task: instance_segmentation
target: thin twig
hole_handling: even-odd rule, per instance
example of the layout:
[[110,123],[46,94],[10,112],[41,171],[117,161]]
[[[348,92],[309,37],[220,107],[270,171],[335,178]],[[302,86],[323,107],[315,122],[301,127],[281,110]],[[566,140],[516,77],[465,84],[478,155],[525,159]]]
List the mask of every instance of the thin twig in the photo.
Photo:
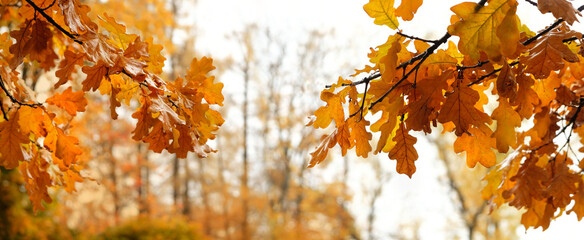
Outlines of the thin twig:
[[447,41],[451,36],[448,32],[446,34],[431,46],[418,56],[420,56],[420,61],[397,82],[386,92],[378,99],[376,101],[372,102],[369,108],[370,109],[372,109],[376,104],[380,102],[395,89],[399,85],[409,77],[409,75],[418,69],[421,65],[439,46]]
[[531,4],[532,5],[537,7],[539,5],[537,3],[531,0],[524,0],[527,2]]
[[489,63],[489,60],[485,60],[487,61],[479,61],[476,65],[468,66],[457,66],[457,70],[462,71],[467,69],[476,68],[483,66],[485,64]]
[[412,39],[421,41],[431,43],[435,43],[439,40],[430,40],[417,37],[405,34],[401,32],[397,32],[396,34],[397,34],[404,37]]
[[[471,86],[476,84],[489,77],[495,74],[496,73],[500,72],[502,70],[502,66],[501,68],[496,69],[489,73],[480,77],[476,80],[468,84],[467,86]],[[519,61],[515,61],[509,64],[510,68],[511,67],[516,65],[519,64]]]
[[31,104],[27,103],[24,103],[16,99],[9,91],[6,87],[3,79],[1,75],[0,78],[0,86],[4,92],[10,99],[13,103],[16,103],[22,106],[22,105],[34,108],[36,108],[43,105],[40,103],[35,103]]
[[80,43],[78,44],[83,44],[83,42],[77,39],[76,38],[73,34],[66,30],[61,26],[57,23],[56,23],[54,19],[49,16],[49,15],[45,13],[43,9],[39,7],[31,0],[26,0],[26,2],[32,6],[35,10],[36,11],[40,13],[46,20],[54,26],[60,31],[75,42]]

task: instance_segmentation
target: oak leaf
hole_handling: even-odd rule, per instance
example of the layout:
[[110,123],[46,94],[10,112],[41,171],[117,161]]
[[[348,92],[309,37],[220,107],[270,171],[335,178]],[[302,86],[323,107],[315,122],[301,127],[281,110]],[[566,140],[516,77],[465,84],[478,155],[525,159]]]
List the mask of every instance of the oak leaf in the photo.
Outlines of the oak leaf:
[[546,192],[549,196],[555,208],[564,208],[570,203],[572,199],[571,195],[577,190],[577,185],[581,178],[581,177],[578,173],[574,173],[569,167],[573,162],[564,154],[556,157],[554,161],[549,165],[553,164],[552,178],[547,188]]
[[351,145],[356,146],[356,152],[357,156],[360,156],[366,158],[368,154],[372,150],[371,146],[369,142],[372,138],[372,134],[367,131],[365,127],[369,125],[369,122],[365,120],[361,119],[360,121],[354,121],[356,120],[349,121],[350,125],[350,137]]
[[480,97],[478,92],[467,86],[459,79],[454,84],[454,92],[450,93],[447,97],[438,116],[437,120],[442,123],[453,122],[455,126],[455,134],[460,137],[464,133],[466,133],[471,126],[479,126],[486,123],[491,123],[491,118],[485,113],[474,106],[479,101]]
[[584,182],[581,177],[577,183],[577,189],[574,193],[573,197],[574,201],[574,205],[573,206],[568,212],[569,213],[575,212],[579,222],[584,216]]
[[509,199],[513,195],[513,199],[508,204],[519,209],[523,207],[529,209],[533,207],[535,201],[542,201],[545,197],[545,186],[549,180],[549,173],[542,168],[536,165],[537,158],[531,155],[522,165],[515,176],[509,180],[516,182],[515,186],[512,188],[503,192],[503,197]]
[[497,150],[501,153],[506,153],[509,149],[509,147],[513,148],[517,147],[517,138],[515,128],[521,126],[521,118],[517,112],[512,108],[505,98],[499,97],[499,106],[492,112],[491,118],[497,121],[497,128],[493,135],[495,137]]
[[458,137],[454,143],[454,151],[457,153],[466,152],[466,160],[468,168],[474,168],[477,163],[481,163],[485,167],[490,167],[496,165],[496,156],[492,149],[495,145],[495,141],[490,136],[492,132],[489,128],[482,124],[479,128],[470,128],[468,132],[462,134],[462,136]]
[[[517,3],[515,0],[492,0],[485,6],[476,11],[478,4],[470,2],[465,2],[452,7],[451,10],[461,19],[448,27],[448,32],[452,35],[460,36],[459,48],[460,52],[468,55],[474,60],[479,59],[480,51],[485,52],[490,59],[499,60],[501,56],[502,37],[506,39],[518,39],[519,33],[518,29],[511,29],[507,28],[503,31],[499,31],[499,28],[515,24],[514,22],[508,23],[503,21],[516,21],[515,14]],[[513,43],[504,43],[507,44],[515,44]],[[500,37],[498,33],[502,34]]]
[[538,0],[537,8],[543,13],[551,12],[555,18],[561,18],[567,22],[571,25],[575,22],[579,22],[576,15],[577,11],[569,1],[565,0]]
[[107,67],[104,63],[100,61],[96,65],[91,67],[87,66],[83,66],[82,70],[86,75],[87,73],[87,78],[82,83],[83,87],[83,91],[96,90],[100,87],[101,82],[108,72],[108,68]]
[[402,0],[400,5],[395,11],[396,16],[400,16],[403,20],[408,21],[412,20],[419,7],[423,4],[423,0]]
[[23,135],[20,131],[19,120],[19,116],[18,111],[13,111],[9,115],[10,117],[8,121],[0,122],[0,165],[7,169],[11,169],[17,167],[20,162],[24,161],[24,156],[25,150],[22,145],[30,142],[27,136]]
[[75,53],[69,50],[65,50],[64,57],[61,61],[58,68],[59,68],[55,73],[56,77],[60,79],[54,86],[55,89],[66,83],[71,79],[71,75],[76,71],[76,66],[82,66],[86,54],[82,52],[80,53]]
[[399,23],[395,15],[394,0],[371,0],[363,7],[366,13],[371,17],[375,19],[374,23],[378,25],[385,25],[393,29],[398,29]]
[[401,174],[406,174],[411,178],[413,174],[416,170],[415,162],[418,158],[418,154],[414,146],[417,141],[417,139],[409,134],[409,130],[406,128],[404,123],[402,122],[399,127],[394,138],[392,140],[396,142],[395,146],[391,150],[388,154],[389,158],[397,161],[396,167],[396,171]]
[[520,61],[526,64],[525,72],[533,74],[536,79],[544,79],[548,77],[551,72],[559,70],[565,66],[563,59],[569,62],[579,62],[579,59],[576,53],[572,52],[567,45],[563,43],[563,40],[574,36],[581,38],[583,34],[573,31],[569,31],[562,27],[551,31],[540,38],[536,41],[534,46],[529,50],[529,55],[520,57]]
[[54,105],[65,110],[68,114],[72,116],[76,116],[77,112],[84,112],[87,104],[87,100],[84,96],[85,92],[81,91],[75,92],[72,91],[72,87],[68,87],[62,94],[57,93],[53,96],[47,99],[46,102],[49,104]]

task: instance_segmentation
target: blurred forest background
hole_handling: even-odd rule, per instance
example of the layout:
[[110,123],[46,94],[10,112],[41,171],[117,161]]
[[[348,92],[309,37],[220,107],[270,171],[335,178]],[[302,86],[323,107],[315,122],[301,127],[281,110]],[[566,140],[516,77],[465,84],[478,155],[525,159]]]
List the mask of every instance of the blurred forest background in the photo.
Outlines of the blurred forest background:
[[[317,145],[322,133],[304,126],[318,105],[319,89],[365,64],[367,52],[372,43],[384,41],[385,29],[376,28],[362,10],[363,1],[338,1],[344,7],[337,14],[346,27],[323,24],[310,24],[311,16],[325,10],[326,5],[336,1],[323,1],[309,7],[310,1],[303,1],[310,10],[290,8],[289,11],[306,12],[296,18],[258,21],[236,19],[275,9],[282,11],[291,6],[287,1],[253,1],[256,7],[245,7],[247,1],[144,0],[110,1],[85,0],[95,14],[107,14],[124,23],[130,32],[135,32],[164,46],[168,79],[175,79],[177,74],[184,72],[193,57],[210,56],[218,68],[213,72],[224,85],[225,105],[220,110],[226,121],[212,145],[219,151],[204,159],[192,154],[185,160],[169,154],[155,154],[131,139],[133,120],[127,112],[120,111],[120,118],[114,121],[109,118],[109,101],[98,94],[93,95],[87,110],[75,124],[83,126],[85,133],[76,133],[85,149],[83,175],[95,180],[78,184],[76,193],[70,194],[63,190],[54,190],[52,194],[55,201],[38,214],[34,215],[19,173],[2,169],[0,176],[0,239],[136,239],[138,235],[156,239],[437,239],[515,239],[525,230],[520,226],[517,210],[503,208],[488,215],[490,209],[477,191],[483,187],[480,177],[488,170],[483,168],[468,169],[460,157],[452,154],[452,138],[430,134],[416,146],[420,149],[419,173],[412,180],[394,173],[395,164],[383,155],[360,160],[350,153],[344,157],[333,153],[324,164],[307,169],[308,154]],[[35,92],[52,91],[48,83],[55,82],[54,73],[43,72],[36,66],[28,63],[26,80],[34,82]],[[230,11],[220,11],[227,5],[234,9],[258,9],[234,17]],[[446,25],[450,12],[444,8],[445,15],[433,15]],[[368,32],[380,31],[373,37]]]

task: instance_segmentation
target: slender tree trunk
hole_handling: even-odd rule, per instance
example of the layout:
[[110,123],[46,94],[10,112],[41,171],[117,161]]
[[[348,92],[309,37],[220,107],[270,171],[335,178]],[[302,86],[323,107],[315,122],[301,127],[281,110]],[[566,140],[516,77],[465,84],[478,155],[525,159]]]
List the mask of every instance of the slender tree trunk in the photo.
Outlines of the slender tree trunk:
[[187,219],[190,219],[191,211],[191,206],[189,194],[189,184],[191,180],[190,173],[190,171],[187,158],[186,160],[185,158],[184,165],[184,170],[185,174],[184,181],[184,187],[182,199],[183,203],[182,215],[187,217]]
[[[228,193],[224,175],[224,171],[225,167],[223,162],[223,158],[221,152],[220,154],[219,152],[217,162],[218,160],[218,175],[220,183],[223,198],[222,201],[222,214],[223,226],[223,230],[225,233],[225,238],[226,240],[230,240],[231,239],[230,230],[229,232],[230,227],[228,215],[228,205],[227,207]],[[217,138],[217,145],[221,147],[221,138],[219,135]]]
[[242,205],[243,215],[242,224],[242,239],[246,240],[249,239],[248,218],[248,145],[247,140],[248,136],[248,87],[250,75],[249,68],[249,62],[246,61],[244,71],[244,93],[243,116],[243,146],[244,150],[243,153],[243,171],[241,187]]
[[179,160],[175,154],[173,160],[172,165],[173,169],[172,170],[172,180],[173,190],[172,192],[173,204],[175,211],[179,211],[179,196],[180,192],[179,175]]
[[142,153],[142,144],[138,144],[137,147],[137,157],[136,168],[137,172],[136,175],[137,181],[139,185],[137,189],[138,189],[138,196],[139,214],[141,215],[145,213],[145,199],[146,201],[144,186],[143,173],[144,159]]
[[203,207],[203,220],[202,225],[205,235],[210,236],[211,232],[211,229],[209,225],[210,221],[210,208],[208,200],[208,192],[206,180],[205,175],[205,162],[202,158],[196,157],[198,162],[199,168],[199,181],[201,185],[201,196]]
[[120,205],[119,201],[118,184],[116,171],[118,167],[117,162],[113,155],[113,143],[109,142],[111,143],[106,143],[107,145],[107,149],[110,165],[110,178],[112,182],[112,195],[114,207],[114,224],[118,224],[119,223],[120,215]]

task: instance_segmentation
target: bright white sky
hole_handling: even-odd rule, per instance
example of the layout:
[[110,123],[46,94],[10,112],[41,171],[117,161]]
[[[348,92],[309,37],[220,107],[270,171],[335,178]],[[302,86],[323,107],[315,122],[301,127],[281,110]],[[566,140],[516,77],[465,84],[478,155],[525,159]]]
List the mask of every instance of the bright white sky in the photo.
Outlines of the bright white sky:
[[[388,27],[375,25],[362,8],[367,0],[244,0],[200,0],[194,13],[197,24],[197,49],[203,54],[218,59],[229,56],[235,51],[232,43],[224,37],[237,30],[242,30],[246,23],[256,23],[263,27],[269,27],[288,39],[297,40],[303,31],[314,29],[334,29],[337,40],[341,43],[350,43],[350,47],[342,49],[350,59],[353,68],[360,68],[367,63],[366,53],[370,47],[374,47],[384,42],[392,31]],[[392,178],[384,187],[383,194],[377,202],[377,220],[375,226],[375,235],[383,239],[388,238],[388,234],[397,232],[399,223],[405,220],[420,221],[421,237],[425,239],[439,239],[448,238],[452,224],[458,224],[450,198],[446,194],[449,190],[437,180],[445,173],[441,163],[434,160],[436,155],[434,147],[428,144],[424,138],[418,138],[417,149],[421,158],[416,162],[418,169],[412,180],[403,175],[392,174]],[[405,33],[430,39],[442,36],[452,14],[449,8],[461,0],[431,0],[424,3],[415,16],[413,22],[403,23],[399,26]],[[364,198],[363,191],[367,190],[367,183],[375,180],[368,164],[351,156],[357,167],[351,170],[351,186],[354,192],[354,200],[350,208],[357,216],[358,224],[361,229],[366,229],[366,216],[368,209],[368,198]],[[572,214],[556,220],[544,234],[539,230],[529,230],[526,235],[523,228],[517,230],[523,239],[582,239],[584,228]],[[542,17],[535,7],[529,6],[525,1],[520,0],[519,15],[530,22],[524,22],[531,30],[536,31],[553,22],[553,17],[548,14]],[[395,173],[395,164],[383,154],[381,161],[386,172]],[[338,172],[342,165],[340,158],[328,167]],[[582,5],[584,0],[572,1],[576,7]],[[583,32],[582,23],[573,28]],[[461,232],[460,236],[464,238],[466,233]]]

